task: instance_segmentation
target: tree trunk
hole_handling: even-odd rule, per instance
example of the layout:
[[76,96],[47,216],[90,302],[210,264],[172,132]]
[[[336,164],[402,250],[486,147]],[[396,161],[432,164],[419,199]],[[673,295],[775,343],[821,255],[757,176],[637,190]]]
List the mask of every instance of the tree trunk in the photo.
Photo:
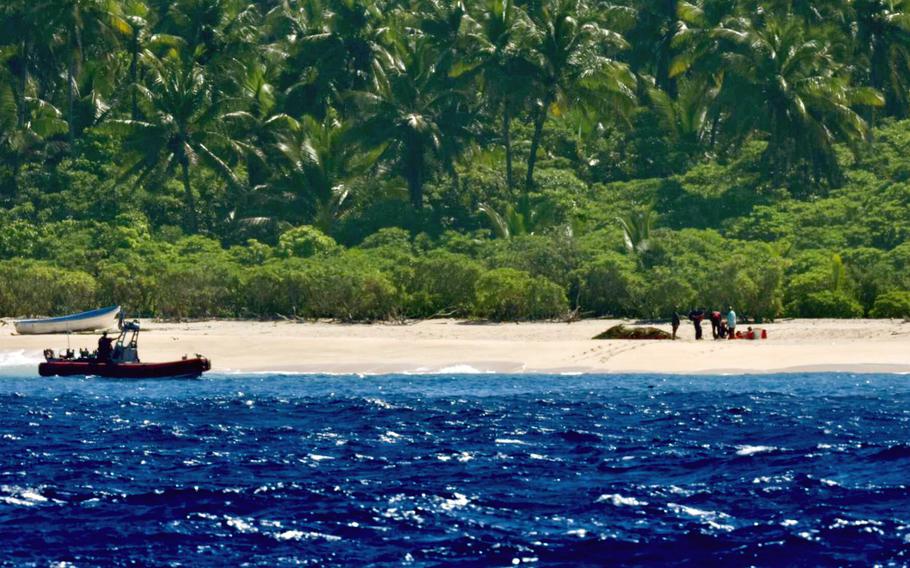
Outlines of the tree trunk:
[[74,114],[74,78],[75,72],[74,68],[75,64],[71,56],[67,70],[67,101],[68,109],[67,113],[68,129],[68,140],[71,150],[74,143],[74,139],[75,135],[74,128],[75,119]]
[[[660,88],[664,90],[671,98],[675,100],[678,94],[678,84],[676,78],[670,76],[670,67],[673,59],[674,51],[672,43],[675,35],[675,24],[660,39],[659,55],[657,64],[656,77],[657,82]],[[665,0],[664,9],[664,15],[672,22],[676,24],[678,17],[678,0]]]
[[535,126],[534,131],[527,168],[527,173],[525,183],[525,191],[528,192],[533,189],[533,175],[543,131],[544,124],[547,117],[549,107],[552,102],[551,96],[547,96],[541,109],[539,109],[535,120]]
[[422,177],[423,161],[423,155],[422,146],[419,142],[408,147],[407,168],[406,173],[410,198],[413,208],[420,211],[423,207],[423,181]]
[[185,203],[187,210],[187,224],[193,234],[198,233],[198,218],[196,208],[195,198],[192,191],[190,179],[188,158],[181,159],[182,179],[185,192]]
[[131,84],[131,120],[137,120],[139,115],[136,91],[136,87],[138,79],[137,75],[138,63],[139,42],[138,37],[138,29],[134,29],[131,47],[131,59],[129,71]]
[[510,106],[508,100],[504,104],[502,131],[502,135],[506,158],[506,169],[507,187],[510,193],[514,190],[513,166],[513,162],[511,138],[510,127],[511,121]]
[[28,76],[28,58],[30,47],[26,40],[22,47],[22,60],[20,73],[19,98],[19,104],[17,116],[17,127],[21,129],[25,125],[27,111],[25,99],[27,90]]

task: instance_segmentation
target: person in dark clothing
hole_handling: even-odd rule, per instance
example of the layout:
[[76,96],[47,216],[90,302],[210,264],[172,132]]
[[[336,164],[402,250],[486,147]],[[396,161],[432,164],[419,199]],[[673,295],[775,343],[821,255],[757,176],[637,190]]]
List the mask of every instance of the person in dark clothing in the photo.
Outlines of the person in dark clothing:
[[104,332],[98,343],[97,358],[99,361],[110,362],[113,351],[113,338],[108,337],[107,332]]
[[695,336],[696,340],[702,340],[702,329],[701,324],[705,316],[705,309],[694,309],[688,313],[688,317],[693,323],[695,330]]
[[723,317],[720,311],[715,310],[710,312],[709,318],[711,323],[713,339],[717,339],[722,336],[720,328]]
[[677,331],[680,325],[681,320],[680,316],[678,312],[674,310],[672,317],[672,338],[674,341],[677,337]]

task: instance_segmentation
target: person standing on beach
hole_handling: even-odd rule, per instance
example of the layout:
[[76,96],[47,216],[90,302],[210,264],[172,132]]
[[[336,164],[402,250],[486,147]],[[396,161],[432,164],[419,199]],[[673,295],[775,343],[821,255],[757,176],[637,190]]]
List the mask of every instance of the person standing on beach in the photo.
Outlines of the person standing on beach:
[[677,331],[680,325],[681,319],[679,313],[674,309],[672,316],[672,338],[674,341],[677,337]]
[[720,332],[721,323],[723,318],[722,313],[718,310],[712,310],[709,317],[711,323],[712,331],[712,335],[715,340],[721,337]]
[[737,320],[737,315],[732,306],[730,306],[729,311],[727,315],[727,331],[728,337],[735,337],[735,331]]
[[701,324],[705,316],[705,309],[694,309],[688,313],[688,317],[693,323],[695,330],[695,340],[702,340],[702,329]]

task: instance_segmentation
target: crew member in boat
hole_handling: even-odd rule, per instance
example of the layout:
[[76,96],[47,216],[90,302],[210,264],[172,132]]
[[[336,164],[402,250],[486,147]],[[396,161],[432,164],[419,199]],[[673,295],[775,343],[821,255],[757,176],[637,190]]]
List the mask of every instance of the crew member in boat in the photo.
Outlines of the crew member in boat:
[[113,351],[113,338],[108,337],[108,333],[105,331],[98,342],[97,357],[98,360],[104,362],[110,362]]

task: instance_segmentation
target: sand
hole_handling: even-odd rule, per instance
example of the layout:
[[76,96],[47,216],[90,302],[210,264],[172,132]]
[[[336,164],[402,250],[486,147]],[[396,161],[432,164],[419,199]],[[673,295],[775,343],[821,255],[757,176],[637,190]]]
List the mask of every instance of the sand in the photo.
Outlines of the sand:
[[[789,320],[765,325],[770,339],[763,341],[716,341],[710,338],[710,326],[705,326],[709,339],[696,342],[691,324],[684,324],[678,341],[597,341],[590,338],[618,322],[614,320],[588,320],[572,323],[495,324],[450,320],[435,320],[398,324],[362,324],[212,321],[185,323],[144,321],[139,351],[144,361],[176,360],[185,354],[201,353],[211,358],[215,372],[396,373],[500,372],[505,373],[687,373],[710,374],[833,371],[910,373],[910,323],[897,320]],[[0,326],[0,354],[18,354],[20,360],[38,361],[43,349],[67,347],[67,336],[17,336],[10,324]],[[97,335],[70,335],[71,348],[96,347]]]

